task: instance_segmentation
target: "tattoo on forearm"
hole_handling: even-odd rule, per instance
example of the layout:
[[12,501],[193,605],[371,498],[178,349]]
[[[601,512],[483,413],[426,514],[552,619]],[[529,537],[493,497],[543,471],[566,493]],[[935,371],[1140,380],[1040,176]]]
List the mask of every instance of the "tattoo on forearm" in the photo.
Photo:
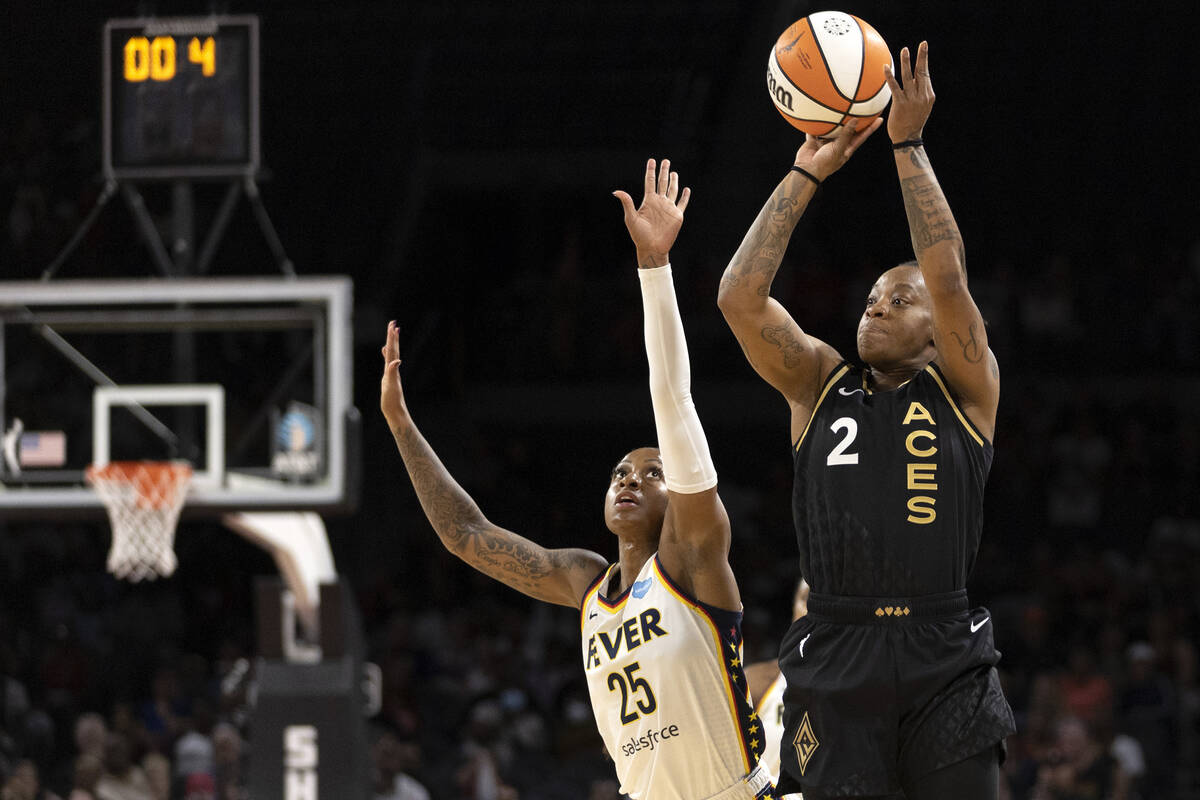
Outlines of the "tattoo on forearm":
[[962,252],[961,237],[955,221],[940,187],[931,175],[919,175],[901,179],[901,186],[915,254],[919,256],[928,248],[941,242],[955,242],[960,256]]
[[965,340],[958,331],[951,331],[951,334],[962,349],[963,358],[969,363],[975,364],[980,362],[987,355],[987,349],[978,342],[976,336],[976,323],[972,322],[969,326],[968,332],[968,336]]
[[786,326],[767,326],[762,329],[762,338],[769,343],[775,345],[781,352],[784,367],[789,369],[799,366],[804,363],[804,353],[806,349],[804,345],[797,337],[794,331]]
[[928,156],[922,147],[913,147],[910,153],[910,159],[912,164],[918,168],[923,169],[929,168],[930,164]]
[[791,232],[807,204],[787,192],[782,183],[775,191],[760,212],[724,273],[721,282],[722,290],[739,287],[745,285],[759,296],[767,296],[786,249]]
[[447,549],[481,571],[517,589],[536,595],[540,580],[552,572],[557,565],[546,550],[514,534],[497,529],[488,522],[473,500],[455,481],[427,442],[414,427],[395,435],[396,442],[421,505],[429,521]]
[[473,530],[483,521],[483,515],[470,497],[457,484],[428,444],[414,426],[395,435],[396,442],[419,500],[430,522],[448,549],[457,552],[473,534]]

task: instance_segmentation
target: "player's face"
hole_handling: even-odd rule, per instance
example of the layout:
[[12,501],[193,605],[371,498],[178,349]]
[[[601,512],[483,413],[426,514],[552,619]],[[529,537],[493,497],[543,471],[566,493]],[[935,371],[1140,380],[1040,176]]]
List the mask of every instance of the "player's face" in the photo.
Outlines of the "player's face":
[[619,461],[612,471],[605,501],[605,521],[608,528],[616,534],[651,534],[656,536],[660,533],[666,510],[668,496],[660,453],[656,448],[639,448],[629,453]]
[[869,292],[863,314],[859,322],[857,336],[858,352],[863,361],[877,368],[916,359],[928,349],[930,361],[936,352],[933,348],[933,333],[930,298],[919,269],[915,267],[901,266],[889,270],[881,275]]

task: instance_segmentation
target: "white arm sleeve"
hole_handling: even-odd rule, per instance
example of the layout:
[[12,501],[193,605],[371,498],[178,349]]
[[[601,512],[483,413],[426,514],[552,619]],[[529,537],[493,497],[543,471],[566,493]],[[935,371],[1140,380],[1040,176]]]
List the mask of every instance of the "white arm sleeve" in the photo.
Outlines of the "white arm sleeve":
[[638,270],[643,300],[645,344],[649,370],[652,403],[667,487],[672,492],[688,494],[698,493],[717,485],[717,477],[704,432],[690,394],[690,366],[686,342],[673,284],[670,264],[662,267]]

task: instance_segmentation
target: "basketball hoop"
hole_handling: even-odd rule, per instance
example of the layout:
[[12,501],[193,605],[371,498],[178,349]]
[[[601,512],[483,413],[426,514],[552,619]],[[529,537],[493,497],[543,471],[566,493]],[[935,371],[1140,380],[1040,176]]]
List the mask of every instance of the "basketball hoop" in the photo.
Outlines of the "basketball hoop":
[[174,572],[177,562],[173,547],[175,529],[193,472],[189,464],[178,462],[128,461],[88,466],[85,476],[105,504],[112,529],[112,546],[108,555],[107,568],[116,577],[133,581],[169,576]]

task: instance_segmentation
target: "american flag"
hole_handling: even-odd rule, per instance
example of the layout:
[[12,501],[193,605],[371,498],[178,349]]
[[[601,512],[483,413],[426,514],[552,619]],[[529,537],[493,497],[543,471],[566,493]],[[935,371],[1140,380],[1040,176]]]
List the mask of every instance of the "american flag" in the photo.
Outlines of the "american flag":
[[18,459],[21,467],[61,467],[66,461],[66,440],[65,433],[60,431],[34,431],[21,434],[19,444]]

